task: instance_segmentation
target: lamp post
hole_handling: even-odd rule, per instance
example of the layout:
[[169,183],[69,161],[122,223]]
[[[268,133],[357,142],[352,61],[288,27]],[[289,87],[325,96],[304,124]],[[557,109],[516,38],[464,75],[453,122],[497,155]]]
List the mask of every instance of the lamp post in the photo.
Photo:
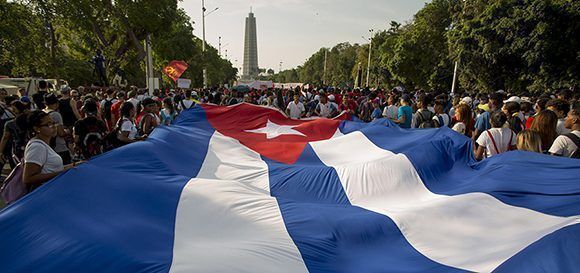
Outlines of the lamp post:
[[368,31],[370,32],[369,45],[369,54],[368,59],[367,74],[366,83],[366,87],[369,87],[370,70],[371,64],[371,55],[372,47],[373,31],[375,30],[371,29]]
[[327,57],[328,51],[329,50],[325,49],[324,65],[323,72],[323,80],[322,78],[323,87],[326,83],[326,78],[327,62]]
[[202,53],[204,62],[203,63],[203,88],[207,88],[207,69],[205,65],[205,50],[206,46],[205,33],[205,17],[219,9],[219,7],[217,7],[208,13],[206,15],[206,10],[204,2],[204,0],[202,0]]

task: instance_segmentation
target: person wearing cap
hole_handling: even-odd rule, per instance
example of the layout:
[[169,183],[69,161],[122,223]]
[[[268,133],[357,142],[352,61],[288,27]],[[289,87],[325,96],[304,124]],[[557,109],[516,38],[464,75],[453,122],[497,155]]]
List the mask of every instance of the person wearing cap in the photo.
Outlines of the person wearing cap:
[[412,102],[411,101],[410,97],[406,94],[405,94],[401,97],[400,102],[401,106],[398,109],[398,114],[396,119],[392,119],[392,121],[398,124],[402,128],[411,128],[412,119],[413,115],[413,111],[411,107],[410,106]]
[[58,99],[55,94],[50,93],[46,96],[44,100],[46,105],[46,109],[44,111],[48,114],[55,124],[57,133],[55,139],[54,151],[62,158],[63,164],[67,165],[71,163],[72,159],[65,137],[70,134],[65,129],[62,116],[58,111],[59,105]]
[[328,101],[326,96],[320,96],[320,101],[316,107],[315,112],[319,117],[329,118],[332,117],[336,114],[338,110],[337,108],[333,108],[334,106],[329,102]]

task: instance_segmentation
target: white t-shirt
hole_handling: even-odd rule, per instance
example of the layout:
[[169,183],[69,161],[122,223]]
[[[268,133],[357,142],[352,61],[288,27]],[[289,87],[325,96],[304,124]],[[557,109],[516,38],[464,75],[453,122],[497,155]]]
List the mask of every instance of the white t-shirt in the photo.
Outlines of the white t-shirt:
[[448,114],[444,113],[442,114],[438,114],[433,117],[433,120],[437,121],[438,124],[440,122],[439,117],[441,117],[441,119],[443,122],[443,124],[439,124],[439,127],[449,127],[450,122],[451,120]]
[[[100,104],[100,109],[104,109],[106,102],[110,99],[106,98],[108,99],[103,99]],[[114,105],[118,100],[114,98],[110,100],[112,104],[111,103],[111,107],[113,103]]]
[[[559,135],[555,140],[553,144],[549,150],[549,153],[560,155],[566,157],[570,157],[571,154],[578,148],[574,142],[568,137],[563,135]],[[572,131],[572,133],[579,137],[580,137],[580,131]]]
[[2,116],[0,118],[2,120],[9,120],[14,118],[15,116],[15,115],[8,107],[3,104],[0,106],[2,108],[3,112]]
[[464,135],[465,133],[466,127],[464,123],[462,122],[458,122],[451,128],[455,131],[459,133]]
[[128,138],[132,140],[134,140],[138,133],[138,132],[137,128],[135,124],[129,120],[126,119],[122,122],[121,127],[121,132],[129,132]]
[[565,118],[561,118],[563,119],[558,119],[557,126],[556,130],[559,135],[563,135],[571,132],[571,130],[566,128],[565,125]]
[[[515,134],[511,129],[507,128],[491,128],[480,135],[476,142],[481,146],[485,147],[487,157],[502,153],[507,152],[510,146],[515,146],[516,144],[517,138]],[[492,140],[487,132],[489,132],[493,138],[495,142],[496,146],[495,147]],[[497,150],[495,149],[497,145]]]
[[27,144],[25,149],[24,162],[27,163],[33,163],[42,166],[41,174],[46,174],[58,172],[63,171],[64,167],[62,158],[47,144],[43,141],[38,139],[31,139]]
[[327,104],[319,103],[318,102],[317,108],[319,112],[321,117],[329,117],[333,110],[330,102],[325,103]]
[[135,109],[136,111],[137,109],[138,105],[140,101],[138,99],[134,98],[131,98],[127,101],[131,102],[134,105]]
[[383,117],[385,117],[389,119],[397,119],[398,115],[398,107],[395,105],[390,105],[386,107],[385,107],[383,111]]
[[300,102],[297,103],[297,104],[293,101],[291,101],[288,105],[288,107],[287,108],[291,119],[300,119],[302,115],[302,114],[305,110],[305,109],[304,105]]

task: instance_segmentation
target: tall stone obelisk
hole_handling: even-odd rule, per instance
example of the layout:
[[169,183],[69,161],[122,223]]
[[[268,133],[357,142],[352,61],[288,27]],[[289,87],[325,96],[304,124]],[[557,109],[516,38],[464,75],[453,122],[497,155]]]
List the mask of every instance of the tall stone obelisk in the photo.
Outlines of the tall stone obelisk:
[[257,42],[256,23],[256,19],[253,13],[251,8],[250,12],[245,22],[245,30],[244,53],[244,58],[242,79],[256,79],[259,73],[258,59]]

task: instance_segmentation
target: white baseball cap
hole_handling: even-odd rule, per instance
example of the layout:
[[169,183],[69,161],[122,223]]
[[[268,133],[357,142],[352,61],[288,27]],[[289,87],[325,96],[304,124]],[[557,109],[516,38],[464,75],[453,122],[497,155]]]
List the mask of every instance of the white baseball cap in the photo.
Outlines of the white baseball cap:
[[505,103],[510,102],[515,102],[520,103],[521,101],[520,97],[516,96],[513,96],[511,97],[507,100],[502,101]]

